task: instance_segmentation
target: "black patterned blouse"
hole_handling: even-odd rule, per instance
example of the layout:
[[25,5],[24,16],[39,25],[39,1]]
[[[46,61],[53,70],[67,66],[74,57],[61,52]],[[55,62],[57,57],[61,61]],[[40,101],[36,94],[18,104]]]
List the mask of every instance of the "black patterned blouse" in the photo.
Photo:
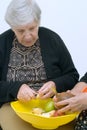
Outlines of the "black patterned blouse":
[[41,53],[39,40],[37,40],[35,44],[29,47],[26,47],[19,43],[16,38],[15,38],[13,42],[13,45],[11,51],[10,58],[8,66],[7,81],[23,81],[27,82],[30,87],[35,89],[37,90],[45,83],[47,79],[45,70],[43,60],[42,62],[42,58]]

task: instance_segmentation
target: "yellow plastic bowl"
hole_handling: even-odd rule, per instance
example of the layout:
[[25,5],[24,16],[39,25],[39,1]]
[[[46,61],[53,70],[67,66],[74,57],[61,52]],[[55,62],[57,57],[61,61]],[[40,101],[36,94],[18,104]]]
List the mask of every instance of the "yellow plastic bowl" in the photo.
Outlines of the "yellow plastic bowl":
[[37,107],[43,108],[44,109],[45,104],[50,100],[52,99],[41,100],[39,99],[34,99],[32,100],[27,103],[22,103],[18,101],[12,102],[11,101],[11,106],[18,116],[25,121],[26,121],[32,124],[32,126],[33,126],[39,129],[55,129],[60,126],[68,123],[73,120],[74,120],[77,115],[76,113],[64,115],[64,116],[51,117],[49,118],[33,114],[32,112],[32,108]]

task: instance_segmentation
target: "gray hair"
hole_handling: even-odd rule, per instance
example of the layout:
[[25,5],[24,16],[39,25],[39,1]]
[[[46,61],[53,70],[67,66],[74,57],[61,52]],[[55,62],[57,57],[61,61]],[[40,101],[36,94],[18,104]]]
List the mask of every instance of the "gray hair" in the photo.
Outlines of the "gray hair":
[[30,23],[35,20],[38,22],[40,22],[41,11],[39,7],[35,1],[33,0],[12,0],[8,7],[5,15],[5,19],[10,26],[12,27],[16,27],[22,25],[26,25],[24,24]]

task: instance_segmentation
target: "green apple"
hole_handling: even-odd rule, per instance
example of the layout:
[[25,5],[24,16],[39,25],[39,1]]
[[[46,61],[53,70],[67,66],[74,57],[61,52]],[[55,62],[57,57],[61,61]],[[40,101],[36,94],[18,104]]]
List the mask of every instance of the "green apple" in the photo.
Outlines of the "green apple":
[[45,107],[44,111],[45,109],[45,112],[48,112],[55,109],[54,102],[52,101],[50,101],[46,103]]

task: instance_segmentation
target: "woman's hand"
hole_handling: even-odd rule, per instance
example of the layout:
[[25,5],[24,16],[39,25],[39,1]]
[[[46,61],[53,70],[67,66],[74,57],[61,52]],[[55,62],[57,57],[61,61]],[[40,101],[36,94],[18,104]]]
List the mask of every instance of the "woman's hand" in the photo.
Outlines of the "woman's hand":
[[[56,90],[56,86],[54,82],[53,81],[49,81],[47,82],[39,89],[38,93],[40,97],[40,98],[44,99],[54,96]],[[54,92],[54,90],[55,90],[55,91]]]
[[71,91],[72,94],[76,95],[82,93],[83,90],[86,86],[87,88],[87,83],[83,82],[78,82],[73,88]]
[[23,102],[26,102],[34,98],[35,98],[35,96],[36,92],[30,88],[27,84],[23,84],[20,88],[17,95],[17,99]]
[[54,98],[56,108],[60,107],[61,106],[65,105],[66,106],[60,109],[59,108],[59,112],[65,112],[69,111],[73,112],[77,112],[87,109],[87,93],[81,93],[71,98],[58,102],[57,103],[57,99]]

